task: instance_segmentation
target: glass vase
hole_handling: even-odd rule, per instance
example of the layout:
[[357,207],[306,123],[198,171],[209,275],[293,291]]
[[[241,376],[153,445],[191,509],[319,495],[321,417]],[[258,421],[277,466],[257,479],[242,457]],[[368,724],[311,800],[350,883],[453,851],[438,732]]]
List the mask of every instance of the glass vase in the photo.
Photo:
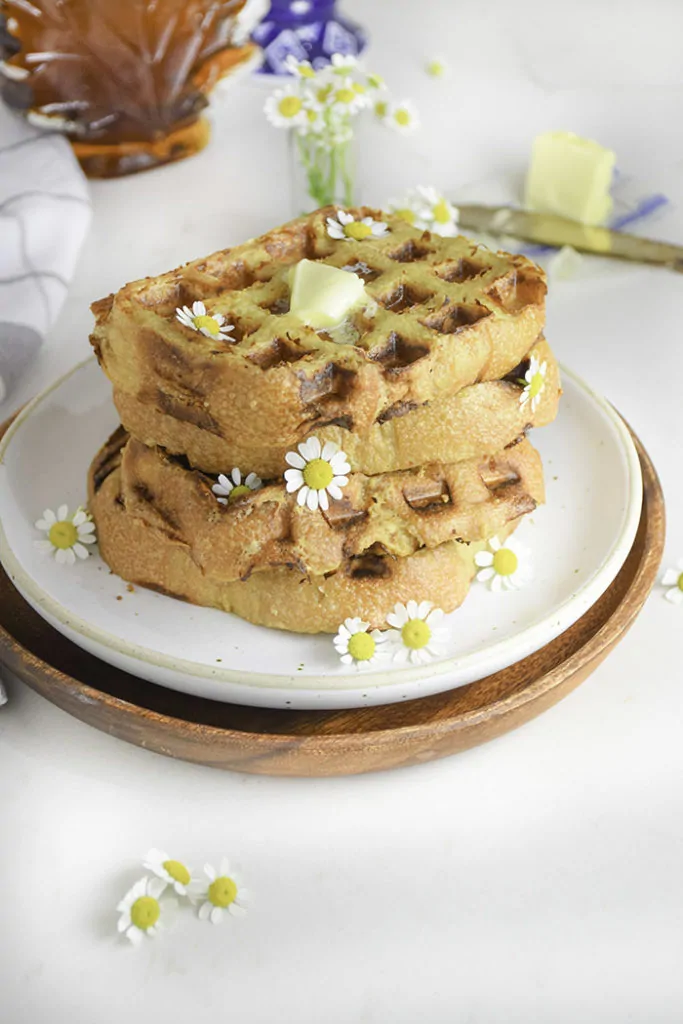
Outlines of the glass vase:
[[355,205],[356,154],[354,137],[333,147],[322,145],[315,135],[304,136],[290,131],[289,147],[290,151],[290,172],[292,211],[295,216],[309,213],[320,207],[333,204],[346,208]]

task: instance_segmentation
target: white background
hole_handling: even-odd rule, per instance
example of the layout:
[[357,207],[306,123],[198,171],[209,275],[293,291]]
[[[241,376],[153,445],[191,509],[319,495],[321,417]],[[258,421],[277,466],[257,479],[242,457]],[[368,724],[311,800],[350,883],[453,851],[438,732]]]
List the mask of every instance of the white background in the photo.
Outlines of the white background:
[[[9,681],[10,703],[0,711],[0,1020],[5,1024],[123,1024],[209,1022],[325,1024],[452,1024],[573,1024],[577,1021],[656,1024],[683,1021],[683,781],[681,632],[683,610],[664,601],[656,590],[626,640],[578,691],[534,722],[498,741],[447,761],[380,775],[334,780],[283,780],[227,774],[165,759],[100,734],[65,715],[15,681]],[[377,203],[417,182],[435,184],[455,195],[467,183],[522,173],[534,134],[567,127],[614,147],[621,167],[678,200],[683,196],[683,7],[677,0],[474,3],[457,0],[348,0],[347,10],[366,22],[375,41],[369,62],[421,107],[424,128],[411,140],[366,132],[361,174],[364,198]],[[0,418],[87,353],[88,303],[136,276],[153,274],[266,229],[290,216],[285,141],[260,118],[263,91],[245,84],[222,100],[212,146],[193,160],[145,176],[93,185],[95,220],[68,303],[31,374]],[[681,440],[683,278],[672,273],[588,261],[578,278],[551,288],[547,333],[558,354],[612,400],[638,431],[661,473],[669,511],[668,562],[683,555]],[[134,950],[116,939],[114,905],[139,872],[138,859],[154,844],[198,865],[227,853],[241,866],[257,899],[248,918],[216,928],[183,914],[172,933]],[[421,72],[423,61],[439,52],[450,58],[451,77],[437,84]],[[683,242],[683,217],[675,209],[655,228],[659,235]]]

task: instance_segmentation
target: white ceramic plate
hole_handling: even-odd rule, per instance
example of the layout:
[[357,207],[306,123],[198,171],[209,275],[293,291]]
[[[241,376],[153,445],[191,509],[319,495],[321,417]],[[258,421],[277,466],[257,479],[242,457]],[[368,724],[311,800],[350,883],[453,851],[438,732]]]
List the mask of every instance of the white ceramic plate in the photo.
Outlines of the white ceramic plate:
[[536,580],[523,590],[494,594],[476,581],[463,607],[447,617],[451,632],[445,656],[425,666],[397,667],[390,661],[375,670],[358,671],[341,666],[329,636],[302,636],[254,626],[217,610],[200,608],[139,588],[130,593],[123,580],[111,574],[98,555],[68,568],[34,549],[39,535],[32,525],[45,508],[68,503],[71,510],[85,501],[87,469],[95,451],[117,425],[109,384],[93,359],[86,361],[39,396],[20,414],[0,446],[0,561],[26,600],[61,633],[98,657],[140,677],[185,692],[219,700],[260,706],[302,708],[340,708],[393,702],[428,695],[479,679],[532,653],[573,624],[611,584],[632,546],[641,510],[642,484],[638,457],[625,425],[610,407],[571,373],[564,371],[564,395],[556,424],[534,433],[533,440],[543,456],[547,480],[547,504],[521,525],[517,535],[532,551]]

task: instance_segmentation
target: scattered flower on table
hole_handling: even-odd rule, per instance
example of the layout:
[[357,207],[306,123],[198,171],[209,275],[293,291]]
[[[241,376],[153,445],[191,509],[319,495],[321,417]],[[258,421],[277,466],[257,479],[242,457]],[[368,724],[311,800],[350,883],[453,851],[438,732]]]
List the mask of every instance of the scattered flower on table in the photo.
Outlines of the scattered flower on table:
[[201,301],[195,301],[191,309],[187,306],[176,308],[176,319],[184,326],[214,340],[235,340],[229,338],[229,333],[234,330],[234,325],[227,325],[225,317],[221,314],[208,314],[205,304]]
[[201,894],[203,901],[199,909],[199,917],[203,920],[209,920],[214,924],[220,924],[226,912],[237,917],[245,915],[251,898],[249,892],[243,887],[241,878],[238,874],[231,870],[229,861],[223,857],[217,870],[207,863],[203,869],[208,881],[203,883]]
[[523,409],[528,403],[533,414],[539,403],[546,384],[547,366],[546,360],[541,363],[537,356],[531,355],[530,364],[522,383],[526,384],[520,396],[520,404]]
[[447,631],[443,626],[444,612],[428,601],[418,602],[410,600],[407,604],[397,603],[391,613],[387,615],[387,622],[392,628],[385,633],[394,661],[401,663],[423,664],[442,653]]
[[411,133],[419,127],[419,118],[417,110],[414,104],[410,101],[404,101],[397,104],[390,104],[383,121],[386,125],[403,134],[407,134]]
[[349,483],[346,474],[351,471],[345,454],[334,442],[326,442],[323,447],[318,438],[314,436],[298,445],[298,452],[288,452],[284,458],[291,468],[284,472],[287,493],[298,492],[297,503],[301,506],[306,505],[310,511],[315,511],[319,508],[326,512],[329,507],[329,498],[342,499],[342,488]]
[[201,878],[193,876],[191,869],[182,862],[171,858],[166,852],[154,848],[149,850],[143,862],[143,866],[170,887],[180,896],[184,896],[191,899],[201,888],[203,884]]
[[119,903],[116,909],[121,915],[118,922],[118,932],[123,933],[136,946],[144,936],[153,937],[166,925],[177,905],[177,901],[173,899],[159,900],[166,887],[166,882],[160,878],[146,878],[139,879]]
[[47,534],[47,539],[34,541],[35,547],[43,553],[54,554],[55,560],[61,564],[74,565],[77,559],[85,560],[90,553],[87,546],[96,543],[95,525],[87,511],[79,507],[73,515],[69,516],[68,506],[64,504],[59,507],[56,513],[50,509],[45,509],[41,518],[35,522],[35,528]]
[[434,78],[442,78],[446,76],[450,70],[448,63],[443,57],[438,56],[429,59],[425,65],[425,70],[427,74]]
[[388,205],[390,210],[413,226],[423,230],[428,230],[436,234],[447,237],[455,236],[458,232],[458,210],[449,202],[447,198],[432,187],[419,186],[409,190],[401,200],[392,200]]
[[666,588],[664,595],[665,599],[676,605],[683,604],[683,557],[676,562],[676,567],[667,569],[661,580],[661,585]]
[[334,638],[333,643],[342,663],[346,665],[354,664],[357,668],[370,666],[376,663],[382,653],[381,646],[386,640],[386,635],[377,629],[370,631],[369,623],[357,618],[347,618],[340,626],[337,634]]
[[219,474],[217,484],[212,486],[212,491],[217,497],[218,502],[224,505],[231,503],[238,498],[252,493],[260,489],[263,485],[262,481],[254,472],[250,473],[243,479],[240,469],[235,466],[229,475]]
[[565,245],[553,254],[548,261],[548,276],[553,280],[569,280],[577,276],[582,266],[584,260],[581,254],[571,246]]
[[475,564],[479,569],[475,578],[482,583],[488,583],[492,591],[497,592],[503,590],[520,589],[532,580],[533,574],[529,550],[514,537],[510,537],[503,543],[495,536],[488,541],[488,550],[482,550],[475,555]]
[[377,238],[385,236],[388,232],[388,228],[385,222],[375,220],[369,216],[357,219],[351,214],[339,209],[336,218],[327,217],[327,231],[329,236],[337,240],[349,238],[359,241],[372,237]]

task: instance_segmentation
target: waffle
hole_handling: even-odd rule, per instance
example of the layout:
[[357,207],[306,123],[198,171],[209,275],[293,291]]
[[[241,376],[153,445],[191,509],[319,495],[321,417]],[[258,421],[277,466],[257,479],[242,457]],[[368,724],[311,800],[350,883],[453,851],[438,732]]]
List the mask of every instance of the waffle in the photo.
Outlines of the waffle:
[[[302,633],[336,632],[341,621],[357,615],[377,628],[386,626],[386,615],[397,601],[430,600],[447,612],[460,607],[475,573],[474,555],[484,547],[483,543],[466,544],[451,540],[433,549],[424,548],[406,558],[379,558],[373,567],[353,574],[344,569],[328,576],[304,574],[295,567],[279,567],[254,573],[246,580],[226,582],[201,570],[190,547],[164,526],[156,526],[129,512],[122,497],[120,453],[109,450],[92,470],[90,508],[97,523],[100,552],[113,571],[130,582],[193,603],[232,612],[255,624]],[[516,519],[498,532],[501,538],[510,534],[518,523]]]
[[[529,352],[548,364],[546,386],[534,411],[520,403],[521,389],[519,383],[529,366],[528,358],[513,370],[506,380],[484,382],[468,386],[453,396],[419,406],[376,422],[363,435],[349,430],[343,417],[335,424],[310,429],[301,436],[301,441],[312,433],[322,440],[332,440],[346,452],[354,468],[366,474],[386,473],[418,466],[425,462],[454,462],[499,451],[533,427],[548,425],[555,417],[561,392],[558,366],[548,344],[543,338]],[[115,402],[122,420],[130,432],[149,446],[159,445],[170,452],[185,455],[191,464],[213,474],[229,471],[234,465],[256,473],[263,479],[271,479],[281,475],[286,452],[296,445],[277,438],[255,444],[251,434],[239,435],[230,443],[197,425],[171,416],[127,393],[115,389]]]
[[526,439],[498,455],[451,464],[429,464],[418,469],[375,476],[352,473],[341,500],[331,502],[328,512],[314,514],[297,504],[296,495],[286,493],[283,479],[226,505],[219,504],[210,487],[217,481],[187,467],[186,461],[148,447],[119,430],[97,455],[92,468],[92,498],[113,468],[119,469],[118,493],[127,513],[186,546],[202,573],[225,583],[248,579],[254,573],[286,565],[304,574],[320,576],[341,571],[350,576],[384,575],[387,563],[454,540],[467,543],[486,540],[545,500],[540,456]]
[[[544,318],[545,279],[541,270],[523,257],[492,252],[463,238],[444,238],[416,230],[397,217],[385,217],[390,232],[382,238],[336,241],[327,234],[326,219],[336,211],[328,207],[243,245],[217,253],[156,278],[135,282],[93,305],[96,324],[91,340],[104,370],[114,385],[114,397],[124,425],[148,444],[160,444],[186,455],[199,469],[216,472],[243,462],[268,475],[285,452],[310,433],[331,424],[362,437],[376,426],[393,421],[424,403],[441,401],[478,382],[501,380],[522,362],[542,332]],[[351,318],[343,337],[305,327],[289,310],[288,269],[302,258],[315,259],[356,272],[365,279],[369,305]],[[230,340],[216,341],[179,324],[175,308],[204,300],[210,313],[221,313],[234,328]],[[353,212],[381,219],[381,213],[364,208]]]

